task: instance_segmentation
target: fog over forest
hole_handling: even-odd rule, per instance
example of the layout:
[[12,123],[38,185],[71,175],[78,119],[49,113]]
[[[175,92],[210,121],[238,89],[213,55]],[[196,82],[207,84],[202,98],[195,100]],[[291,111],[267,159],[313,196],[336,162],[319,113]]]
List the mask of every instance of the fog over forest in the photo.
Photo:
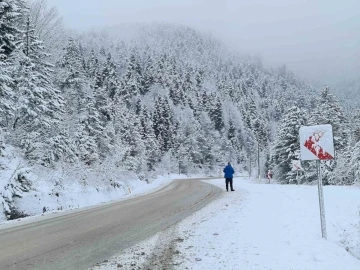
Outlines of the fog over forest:
[[321,86],[327,84],[341,89],[344,82],[358,81],[360,49],[360,2],[356,0],[333,1],[321,0],[317,1],[301,0],[262,0],[246,1],[228,0],[222,1],[208,0],[174,0],[170,1],[158,0],[147,1],[143,0],[125,1],[109,0],[105,1],[85,0],[72,1],[68,0],[48,0],[49,4],[57,7],[64,18],[65,24],[72,29],[83,30],[126,23],[151,22],[168,22],[184,24],[211,34],[223,40],[226,46],[243,53],[260,56],[265,63],[275,67],[285,64],[297,74],[317,85]]

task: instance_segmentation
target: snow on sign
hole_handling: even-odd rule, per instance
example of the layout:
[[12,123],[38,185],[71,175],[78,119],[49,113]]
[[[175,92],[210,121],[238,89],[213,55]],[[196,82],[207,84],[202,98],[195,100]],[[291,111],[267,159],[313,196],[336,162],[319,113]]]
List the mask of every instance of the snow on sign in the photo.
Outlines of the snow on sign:
[[334,158],[334,153],[333,134],[331,125],[327,124],[328,125],[304,126],[300,128],[300,150],[301,160],[329,160]]
[[292,170],[295,171],[302,171],[303,169],[301,165],[301,164],[300,160],[292,160]]

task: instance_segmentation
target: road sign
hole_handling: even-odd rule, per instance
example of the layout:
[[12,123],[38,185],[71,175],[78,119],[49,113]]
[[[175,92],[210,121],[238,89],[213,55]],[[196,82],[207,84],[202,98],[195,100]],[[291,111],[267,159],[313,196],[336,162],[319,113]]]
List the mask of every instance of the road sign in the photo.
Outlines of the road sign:
[[300,127],[300,152],[301,160],[329,160],[334,159],[335,153],[334,148],[332,126],[328,124],[326,125],[306,126]]
[[317,164],[318,176],[318,194],[319,200],[320,216],[322,237],[326,239],[327,238],[326,225],[325,212],[323,192],[322,177],[321,172],[321,160],[329,160],[334,159],[335,153],[334,148],[332,126],[330,125],[319,125],[315,126],[305,126],[301,127],[299,132],[300,138],[300,152],[301,160],[316,160]]
[[300,160],[292,160],[292,170],[295,171],[303,171],[303,168],[302,168]]

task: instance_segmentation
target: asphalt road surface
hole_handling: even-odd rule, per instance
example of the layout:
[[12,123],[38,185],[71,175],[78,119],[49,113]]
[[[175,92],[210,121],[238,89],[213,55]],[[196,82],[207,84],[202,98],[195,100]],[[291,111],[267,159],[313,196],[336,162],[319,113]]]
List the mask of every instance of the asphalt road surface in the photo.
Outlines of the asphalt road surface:
[[222,192],[219,188],[195,179],[190,180],[175,180],[169,185],[153,193],[135,198],[80,211],[75,211],[68,214],[53,217],[31,223],[0,230],[0,270],[6,270],[10,269],[17,270],[44,269],[48,270],[57,269],[74,269],[79,270],[88,268],[103,261],[129,247],[178,222],[204,206],[219,196]]

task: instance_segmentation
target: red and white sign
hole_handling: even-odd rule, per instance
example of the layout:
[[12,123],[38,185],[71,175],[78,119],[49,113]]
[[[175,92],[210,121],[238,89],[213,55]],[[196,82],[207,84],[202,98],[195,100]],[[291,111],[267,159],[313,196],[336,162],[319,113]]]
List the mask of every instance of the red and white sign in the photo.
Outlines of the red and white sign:
[[303,169],[301,165],[301,161],[299,160],[292,160],[292,170],[295,171],[302,171]]
[[334,159],[335,153],[334,148],[332,126],[328,124],[326,125],[306,126],[300,127],[300,152],[301,160],[329,160]]

